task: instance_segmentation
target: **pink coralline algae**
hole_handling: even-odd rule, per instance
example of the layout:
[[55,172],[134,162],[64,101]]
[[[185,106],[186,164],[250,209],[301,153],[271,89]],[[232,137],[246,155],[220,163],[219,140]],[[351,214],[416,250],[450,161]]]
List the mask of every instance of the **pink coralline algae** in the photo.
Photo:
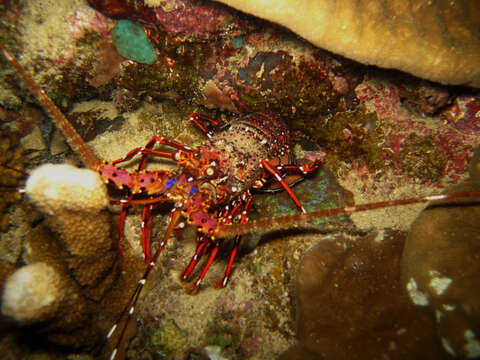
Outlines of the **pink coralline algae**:
[[[447,183],[457,183],[460,174],[465,173],[475,145],[475,139],[478,135],[480,120],[476,117],[480,109],[478,96],[463,97],[459,96],[452,107],[446,110],[437,109],[440,114],[427,117],[419,117],[402,103],[402,90],[392,83],[367,78],[356,90],[357,96],[366,105],[369,110],[373,110],[389,126],[384,126],[386,141],[386,147],[390,150],[384,154],[384,160],[391,162],[394,170],[404,171],[406,161],[404,156],[409,156],[411,160],[415,162],[412,158],[413,153],[404,151],[410,147],[413,133],[417,144],[419,138],[424,137],[423,146],[417,149],[421,154],[422,158],[433,152],[443,153],[444,161],[442,172],[439,176],[443,176]],[[438,89],[440,96],[435,96],[434,91],[430,87],[429,94],[436,99],[445,99],[445,91],[442,87]],[[426,142],[430,143],[430,146],[426,146]],[[448,126],[447,122],[454,126]]]
[[203,3],[195,3],[188,1],[179,1],[177,0],[171,9],[161,7],[154,10],[156,19],[169,33],[191,37],[192,36],[198,39],[204,39],[208,37],[212,34],[232,33],[240,28],[239,17],[237,13],[223,6],[216,4],[207,2]]
[[453,105],[443,113],[443,115],[447,121],[453,125],[456,129],[463,133],[478,136],[480,136],[480,98],[477,96],[461,96],[457,97]]
[[146,24],[151,28],[151,33],[160,29],[176,36],[199,40],[206,40],[210,38],[214,35],[229,34],[235,34],[245,26],[248,22],[239,13],[225,6],[211,2],[194,2],[186,0],[172,0],[161,2],[158,7],[151,8],[145,6],[143,1],[135,1],[105,0],[101,1],[95,0],[89,0],[89,4],[106,15],[117,19],[124,18],[128,18],[137,20]]

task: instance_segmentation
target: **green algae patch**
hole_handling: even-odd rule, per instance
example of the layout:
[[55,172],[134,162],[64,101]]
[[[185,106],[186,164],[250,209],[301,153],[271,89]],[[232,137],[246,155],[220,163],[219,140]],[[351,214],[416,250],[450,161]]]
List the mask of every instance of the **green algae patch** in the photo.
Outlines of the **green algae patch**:
[[[300,130],[308,126],[312,118],[328,115],[331,109],[336,107],[341,97],[334,89],[324,70],[316,64],[303,61],[296,64],[291,55],[278,50],[278,52],[259,53],[251,59],[247,68],[239,72],[239,82],[245,90],[240,98],[251,111],[270,111],[275,112],[290,120],[294,130]],[[249,74],[256,74],[255,77]]]
[[127,64],[118,80],[118,86],[137,92],[145,91],[171,94],[174,92],[184,98],[191,98],[194,94],[196,90],[200,68],[204,63],[205,58],[208,53],[207,46],[202,44],[188,43],[176,43],[166,35],[163,42],[154,43],[160,53],[164,56],[153,65],[149,65],[138,63]]
[[384,140],[384,135],[381,122],[375,113],[368,113],[363,106],[359,106],[353,111],[348,111],[336,113],[335,115],[320,119],[315,122],[310,122],[308,127],[304,130],[318,142],[328,149],[325,163],[325,167],[332,170],[337,168],[340,162],[346,162],[350,163],[356,161],[374,168],[383,168],[381,145]]
[[436,182],[440,180],[443,176],[446,163],[446,155],[444,151],[434,143],[434,139],[432,135],[423,136],[413,133],[406,138],[402,149],[398,155],[398,159],[401,163],[402,168],[406,174],[415,179],[416,183]]
[[[45,76],[40,79],[35,79],[46,92],[49,97],[64,111],[70,107],[74,102],[80,99],[89,99],[98,95],[98,91],[85,80],[91,77],[92,70],[98,61],[98,52],[103,40],[101,36],[94,31],[86,31],[84,35],[75,41],[75,56],[71,59],[59,65],[57,71],[51,72],[46,68],[38,72],[45,72]],[[45,65],[40,60],[39,65],[42,69]]]
[[6,127],[5,127],[0,130],[0,179],[1,189],[4,190],[0,199],[0,233],[6,232],[10,224],[9,219],[12,214],[10,211],[11,206],[22,199],[22,194],[13,190],[20,187],[24,177],[23,172],[25,160],[23,154],[23,149],[20,144],[19,139],[20,134],[17,132],[13,132]]
[[240,345],[240,329],[219,318],[214,321],[210,323],[207,332],[207,341],[209,345],[216,345],[222,348],[231,348],[234,352]]
[[161,357],[159,358],[169,358],[172,356],[185,352],[189,346],[187,336],[188,334],[179,327],[173,319],[169,319],[165,321],[165,322],[163,327],[153,333],[151,339],[153,348],[155,349],[155,353]]
[[148,39],[142,25],[130,20],[120,20],[115,27],[112,34],[115,46],[119,53],[126,58],[142,64],[153,64],[157,59],[157,55],[155,49]]

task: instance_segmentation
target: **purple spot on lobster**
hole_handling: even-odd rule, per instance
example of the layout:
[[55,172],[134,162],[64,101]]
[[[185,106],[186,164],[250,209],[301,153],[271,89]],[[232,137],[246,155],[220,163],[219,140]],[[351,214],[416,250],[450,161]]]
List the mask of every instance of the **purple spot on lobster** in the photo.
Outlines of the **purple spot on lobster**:
[[165,189],[168,190],[175,184],[179,181],[178,180],[174,178],[171,178],[167,180],[167,183]]
[[189,198],[195,194],[198,190],[198,188],[196,187],[192,187],[188,196],[188,198]]

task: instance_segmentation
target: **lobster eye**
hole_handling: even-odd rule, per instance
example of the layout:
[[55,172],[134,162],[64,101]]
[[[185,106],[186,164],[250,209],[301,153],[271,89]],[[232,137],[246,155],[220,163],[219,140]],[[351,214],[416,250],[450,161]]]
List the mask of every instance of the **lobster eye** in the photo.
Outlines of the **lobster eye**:
[[183,160],[184,156],[183,152],[180,150],[176,152],[175,152],[173,156],[174,160],[178,161]]
[[208,176],[213,176],[215,174],[215,170],[211,167],[210,167],[205,170],[205,174]]

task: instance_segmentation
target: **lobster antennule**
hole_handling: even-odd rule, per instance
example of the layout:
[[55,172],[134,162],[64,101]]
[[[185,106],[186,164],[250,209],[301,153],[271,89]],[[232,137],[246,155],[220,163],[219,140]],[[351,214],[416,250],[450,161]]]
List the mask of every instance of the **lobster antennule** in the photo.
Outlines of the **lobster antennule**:
[[12,65],[44,108],[52,118],[56,124],[61,130],[72,149],[79,154],[86,166],[96,171],[100,167],[101,163],[100,159],[95,155],[91,149],[80,136],[72,125],[55,104],[35,82],[31,78],[24,69],[0,42],[0,49],[6,58]]
[[[248,233],[265,229],[278,230],[283,230],[288,228],[304,226],[308,222],[317,219],[336,215],[345,214],[396,206],[435,201],[458,199],[476,197],[480,196],[480,191],[469,191],[449,194],[434,195],[417,198],[411,198],[378,202],[340,208],[327,209],[305,213],[290,215],[267,219],[255,220],[249,222],[236,224],[219,224],[214,232],[215,237],[228,237],[236,235],[244,235]],[[478,200],[473,201],[478,202]]]

